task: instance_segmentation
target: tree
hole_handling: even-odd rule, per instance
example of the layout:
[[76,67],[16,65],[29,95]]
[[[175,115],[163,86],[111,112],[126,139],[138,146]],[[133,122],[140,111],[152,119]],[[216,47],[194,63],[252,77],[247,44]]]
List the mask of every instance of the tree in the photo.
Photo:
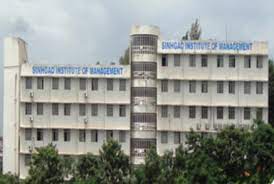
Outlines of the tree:
[[133,172],[131,174],[131,182],[129,183],[138,184],[145,184],[147,183],[146,180],[144,168],[144,165],[142,164],[138,165],[137,165],[133,167]]
[[270,127],[272,126],[261,121],[256,121],[257,127],[252,134],[252,135],[249,141],[248,164],[248,170],[251,176],[248,180],[255,181],[252,183],[256,183],[256,181],[259,181],[259,183],[268,183],[270,180],[274,175],[274,128]]
[[58,152],[55,147],[51,144],[49,144],[49,145],[45,147],[37,148],[36,149],[35,153],[32,154],[32,158],[29,172],[29,176],[27,177],[26,182],[28,184],[42,184],[40,183],[47,184],[53,184],[51,183],[58,184],[63,183],[64,179],[63,166],[61,157],[58,154]]
[[176,172],[175,171],[175,160],[173,156],[173,152],[172,151],[168,151],[164,153],[164,154],[160,159],[160,174],[158,178],[158,182],[157,183],[161,184],[165,184],[169,183],[171,184],[175,183]]
[[80,182],[80,181],[84,182],[85,181],[90,181],[90,183],[98,183],[98,179],[100,174],[101,174],[100,164],[98,156],[96,156],[90,153],[88,153],[88,154],[80,156],[80,157],[77,161],[75,169],[74,177],[76,181]]
[[5,174],[0,174],[0,184],[19,184],[20,182],[19,177],[11,174],[12,173],[9,173]]
[[113,184],[128,183],[130,179],[130,168],[129,157],[122,151],[121,146],[118,142],[111,139],[108,139],[102,146],[102,147],[99,152],[99,166],[102,170],[100,181],[100,183],[104,183],[108,184],[111,183]]
[[145,179],[146,183],[152,184],[157,183],[157,180],[160,174],[160,159],[159,155],[158,155],[155,147],[153,145],[148,151],[146,154],[145,159],[144,169]]
[[272,126],[273,128],[274,126],[274,67],[273,60],[269,60],[269,109],[268,107],[269,115],[269,122]]
[[186,33],[182,38],[182,40],[199,40],[201,38],[202,30],[200,26],[199,20],[197,18],[194,23],[191,24],[191,26],[190,30],[186,32]]
[[207,154],[214,160],[215,160],[219,167],[222,168],[223,172],[228,181],[226,182],[235,182],[243,180],[243,175],[246,170],[245,166],[247,162],[248,149],[249,143],[248,145],[248,140],[251,136],[249,132],[243,129],[237,129],[233,126],[231,126],[218,133],[216,138],[211,142],[211,147],[209,144],[205,144],[211,149],[207,149]]
[[129,63],[129,48],[127,48],[124,52],[124,56],[121,56],[119,60],[119,63],[122,65],[128,65]]

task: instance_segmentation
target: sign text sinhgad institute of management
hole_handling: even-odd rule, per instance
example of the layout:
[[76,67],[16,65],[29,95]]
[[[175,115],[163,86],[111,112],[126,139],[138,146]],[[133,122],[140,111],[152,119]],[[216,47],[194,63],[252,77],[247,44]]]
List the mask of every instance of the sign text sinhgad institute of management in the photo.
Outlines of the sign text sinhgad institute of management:
[[58,75],[59,74],[82,75],[122,75],[124,71],[123,72],[123,67],[97,67],[79,66],[32,66],[32,74],[48,75],[49,74],[51,75],[56,74]]
[[163,41],[161,44],[161,48],[164,50],[170,49],[181,50],[214,50],[233,51],[248,51],[252,50],[252,45],[254,45],[250,42],[223,42],[205,41]]

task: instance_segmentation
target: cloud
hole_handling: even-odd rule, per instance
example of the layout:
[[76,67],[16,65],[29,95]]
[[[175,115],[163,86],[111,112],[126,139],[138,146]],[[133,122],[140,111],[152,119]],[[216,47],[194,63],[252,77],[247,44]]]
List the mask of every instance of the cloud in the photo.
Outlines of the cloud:
[[[11,35],[19,36],[26,40],[28,44],[30,61],[34,63],[95,63],[98,61],[109,63],[113,61],[118,61],[119,57],[123,53],[129,42],[129,35],[130,29],[133,24],[149,24],[158,25],[161,29],[162,37],[168,39],[180,38],[186,31],[197,17],[200,19],[203,32],[201,36],[205,39],[211,38],[222,40],[226,40],[226,32],[228,40],[269,40],[270,56],[274,58],[274,34],[273,30],[274,24],[274,0],[241,0],[243,1],[235,0],[172,0],[165,1],[153,0],[117,0],[113,1],[101,0],[81,0],[77,1],[57,0],[2,0],[0,8],[0,42],[4,36]],[[2,87],[3,81],[2,59],[0,62],[1,65],[0,70],[1,75],[0,80],[0,84]],[[2,52],[3,48],[1,43],[0,50],[0,58],[3,58]],[[0,90],[0,96],[2,97],[2,90]]]

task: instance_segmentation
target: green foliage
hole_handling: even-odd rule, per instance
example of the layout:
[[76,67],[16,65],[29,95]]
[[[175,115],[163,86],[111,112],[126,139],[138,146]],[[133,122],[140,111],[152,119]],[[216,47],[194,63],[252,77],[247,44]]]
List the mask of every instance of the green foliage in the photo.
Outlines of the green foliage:
[[63,166],[61,157],[59,156],[57,151],[55,147],[51,144],[47,145],[49,146],[38,148],[36,148],[36,153],[32,154],[32,158],[28,177],[26,180],[26,184],[42,184],[40,183],[47,184],[52,184],[52,183],[56,184],[63,183],[64,179]]
[[129,48],[127,48],[124,53],[124,56],[121,56],[119,59],[119,63],[122,65],[128,65],[129,63]]
[[97,181],[101,171],[100,169],[100,165],[99,158],[90,153],[88,153],[88,154],[80,156],[76,164],[76,167],[74,175],[77,181],[91,181],[95,183]]
[[[98,156],[90,154],[83,155],[75,160],[69,157],[60,157],[54,146],[50,145],[46,147],[37,149],[37,153],[33,154],[28,178],[25,183],[35,184],[42,183],[64,183],[63,177],[73,178],[65,183],[80,184],[91,184],[100,183],[107,184],[112,183],[116,184],[121,183],[146,184],[164,184],[168,183],[173,184],[187,184],[191,183],[198,184],[237,183],[246,184],[269,183],[273,180],[274,172],[274,128],[260,121],[256,121],[253,130],[238,129],[232,126],[225,129],[213,136],[209,136],[200,133],[190,132],[187,136],[187,141],[185,145],[181,145],[175,150],[175,154],[170,151],[161,156],[158,155],[155,147],[152,147],[146,154],[144,164],[132,166],[127,155],[125,155],[117,141],[109,140],[103,144]],[[11,175],[0,175],[0,183],[19,183],[19,179]]]
[[126,183],[128,182],[130,178],[129,173],[130,175],[130,170],[129,157],[122,151],[121,146],[118,142],[111,139],[108,140],[108,141],[103,144],[101,149],[99,152],[100,168],[101,168],[103,172],[101,173],[100,182],[103,183],[111,183],[115,184],[122,183]]
[[151,147],[147,153],[145,157],[144,172],[145,178],[145,182],[148,183],[157,183],[157,180],[160,174],[160,157],[158,155],[155,147]]
[[138,184],[145,184],[147,183],[146,180],[144,168],[144,166],[145,165],[141,164],[140,165],[133,167],[133,171],[131,177],[131,182],[129,183]]
[[161,184],[172,183],[170,184],[175,183],[175,175],[176,177],[175,168],[175,160],[173,156],[173,152],[169,151],[168,151],[161,157],[160,162],[160,175],[158,177],[158,183]]
[[269,60],[269,93],[268,91],[269,99],[269,109],[268,107],[269,115],[269,121],[273,128],[274,126],[274,65],[273,60]]
[[12,173],[7,173],[9,174],[0,174],[0,184],[19,184],[20,182],[19,177],[11,174]]
[[202,30],[200,26],[199,19],[196,19],[194,23],[191,24],[191,26],[190,30],[186,32],[186,33],[182,38],[182,40],[199,40],[201,38]]

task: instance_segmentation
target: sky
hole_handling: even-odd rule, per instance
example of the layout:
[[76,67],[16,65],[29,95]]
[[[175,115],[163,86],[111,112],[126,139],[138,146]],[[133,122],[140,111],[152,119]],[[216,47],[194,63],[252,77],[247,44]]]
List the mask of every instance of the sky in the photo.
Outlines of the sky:
[[[164,39],[180,39],[197,17],[202,27],[202,39],[206,39],[251,41],[255,40],[268,41],[269,45],[269,57],[274,58],[274,0],[116,0],[112,1],[108,0],[7,0],[0,0],[0,102],[0,127],[2,127],[3,95],[3,38],[7,36],[17,36],[23,38],[27,43],[29,62],[34,63],[79,64],[93,64],[99,61],[103,63],[118,62],[119,58],[127,47],[129,42],[129,35],[131,26],[136,24],[139,25],[146,24],[159,26],[161,30],[161,34]],[[2,128],[0,128],[0,134],[2,134]]]

